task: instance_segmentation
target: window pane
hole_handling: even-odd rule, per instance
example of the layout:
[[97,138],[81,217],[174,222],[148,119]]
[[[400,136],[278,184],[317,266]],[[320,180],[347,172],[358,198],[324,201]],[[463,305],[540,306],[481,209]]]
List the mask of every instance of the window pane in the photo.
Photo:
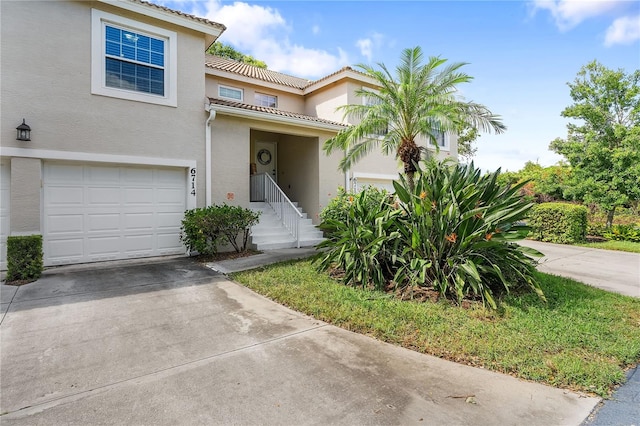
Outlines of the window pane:
[[242,91],[237,89],[233,89],[224,87],[219,87],[219,96],[238,100],[242,100]]
[[[105,74],[105,83],[107,87],[113,87],[164,96],[165,60],[164,52],[166,40],[158,39],[131,31],[105,25]],[[151,67],[144,64],[155,65]]]
[[106,40],[111,41],[120,42],[120,30],[116,28],[108,26],[106,26]]

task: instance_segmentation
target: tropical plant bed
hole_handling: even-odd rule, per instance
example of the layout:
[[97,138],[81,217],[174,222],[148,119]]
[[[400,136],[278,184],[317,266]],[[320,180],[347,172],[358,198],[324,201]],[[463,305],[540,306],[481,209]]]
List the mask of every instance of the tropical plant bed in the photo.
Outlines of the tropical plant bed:
[[546,297],[546,303],[533,293],[512,293],[500,299],[496,310],[483,308],[481,303],[469,303],[462,307],[443,299],[434,302],[434,297],[422,297],[426,301],[399,300],[390,293],[346,286],[324,273],[319,273],[309,261],[295,261],[234,274],[233,279],[261,294],[294,309],[340,327],[423,353],[466,364],[508,374],[520,378],[606,397],[625,379],[625,371],[640,361],[640,300],[607,292],[567,279],[540,273],[535,276]]

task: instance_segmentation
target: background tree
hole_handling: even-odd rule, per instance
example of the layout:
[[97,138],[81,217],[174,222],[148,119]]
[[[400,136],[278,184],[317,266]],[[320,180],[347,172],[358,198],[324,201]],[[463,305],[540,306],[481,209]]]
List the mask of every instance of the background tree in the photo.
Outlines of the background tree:
[[384,64],[378,63],[378,69],[365,65],[358,65],[362,72],[376,81],[380,89],[374,92],[363,89],[355,91],[357,96],[371,99],[365,104],[350,104],[339,107],[346,115],[358,119],[359,123],[343,129],[334,137],[325,142],[324,149],[327,154],[337,149],[346,151],[345,156],[340,163],[340,168],[345,171],[375,148],[381,147],[386,155],[393,153],[403,164],[409,185],[413,187],[413,177],[425,147],[419,148],[416,141],[419,137],[425,138],[437,148],[436,136],[441,133],[454,133],[465,127],[500,133],[506,129],[499,117],[480,104],[463,100],[458,90],[458,85],[470,82],[473,78],[460,70],[464,63],[447,64],[445,59],[431,56],[424,65],[421,47],[403,50],[395,74],[391,73]]
[[568,83],[571,97],[574,103],[562,111],[562,116],[578,120],[578,124],[572,123],[567,124],[568,134],[566,139],[555,139],[550,145],[550,149],[564,156],[572,167],[572,178],[565,195],[573,196],[587,203],[595,203],[607,212],[607,227],[611,226],[617,207],[637,201],[640,197],[640,69],[628,75],[622,70],[612,71],[596,61],[582,67],[573,83]]
[[220,42],[215,42],[207,51],[207,53],[218,56],[234,60],[251,65],[266,69],[268,64],[251,56],[238,51],[230,45]]
[[467,161],[470,161],[474,157],[477,152],[477,148],[474,144],[476,140],[480,137],[480,135],[477,129],[473,127],[466,126],[458,132],[458,139],[457,143],[458,151],[458,156],[463,158]]

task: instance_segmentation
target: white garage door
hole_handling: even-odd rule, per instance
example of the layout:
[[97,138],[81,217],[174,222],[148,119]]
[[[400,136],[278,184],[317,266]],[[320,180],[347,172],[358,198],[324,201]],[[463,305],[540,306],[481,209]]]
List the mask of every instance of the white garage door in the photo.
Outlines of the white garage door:
[[375,187],[380,189],[384,189],[391,193],[395,192],[393,185],[393,180],[389,179],[357,177],[356,180],[356,186],[355,191],[358,192],[369,186]]
[[0,269],[5,270],[6,268],[6,241],[9,234],[10,227],[9,226],[10,204],[10,174],[9,161],[5,162],[0,162]]
[[180,168],[151,168],[120,166],[109,166],[45,163],[44,170],[44,265],[55,265],[173,254],[181,254],[186,252],[179,239],[181,221],[185,210],[186,190],[186,171]]

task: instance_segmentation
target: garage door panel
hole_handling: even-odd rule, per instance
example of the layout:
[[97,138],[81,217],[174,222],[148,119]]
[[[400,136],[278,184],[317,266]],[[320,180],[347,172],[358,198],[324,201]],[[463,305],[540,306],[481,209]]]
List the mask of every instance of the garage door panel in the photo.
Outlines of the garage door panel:
[[47,217],[48,229],[48,234],[52,235],[61,234],[71,234],[73,233],[84,234],[84,225],[83,215],[65,214],[67,215],[50,215]]
[[166,231],[168,229],[172,229],[179,230],[183,216],[183,212],[178,213],[176,212],[168,212],[166,213],[158,213],[157,218],[157,225],[156,225],[158,229],[162,229]]
[[184,170],[174,170],[164,169],[162,170],[157,170],[155,178],[156,178],[156,182],[161,183],[167,183],[175,185],[175,182],[184,181],[186,174]]
[[158,248],[166,252],[162,254],[175,254],[182,250],[182,244],[179,238],[174,234],[158,234]]
[[124,200],[123,200],[125,204],[143,204],[154,205],[154,190],[150,188],[123,188]]
[[186,204],[186,170],[179,168],[172,169],[144,167],[120,166],[107,167],[95,166],[62,165],[57,163],[45,163],[44,201],[45,217],[45,264],[63,264],[159,255],[184,253],[185,249],[180,240],[180,227]]
[[143,184],[150,184],[154,182],[154,171],[151,169],[138,169],[128,168],[124,170],[124,180],[129,184],[134,185],[142,183]]
[[88,224],[87,228],[87,232],[91,233],[98,232],[115,232],[119,231],[120,227],[120,214],[118,213],[104,214],[97,213],[93,214],[88,214],[86,219]]
[[88,202],[92,205],[120,205],[121,203],[120,199],[121,189],[118,187],[87,187],[88,198]]
[[166,188],[161,188],[158,192],[158,200],[157,200],[159,204],[169,204],[177,206],[185,204],[181,201],[184,199],[184,188],[168,188],[164,187]]
[[58,205],[65,206],[71,205],[82,206],[84,203],[84,188],[77,186],[58,186],[52,185],[48,188],[51,198],[51,205],[54,206]]
[[111,183],[120,184],[121,179],[120,176],[120,168],[112,167],[90,166],[86,168],[86,177],[88,182],[92,183],[109,184]]
[[44,179],[50,183],[76,183],[84,180],[84,170],[82,165],[61,165],[51,164],[44,170]]
[[131,231],[150,230],[154,228],[154,215],[151,213],[128,213],[124,215],[124,230]]
[[106,237],[91,237],[87,239],[87,251],[89,256],[95,258],[99,256],[103,257],[108,256],[115,258],[120,251],[121,239],[119,236],[108,236]]
[[71,259],[80,260],[84,251],[84,238],[79,238],[75,239],[67,238],[63,240],[50,239],[45,246],[48,251],[55,254],[52,259],[65,260]]

